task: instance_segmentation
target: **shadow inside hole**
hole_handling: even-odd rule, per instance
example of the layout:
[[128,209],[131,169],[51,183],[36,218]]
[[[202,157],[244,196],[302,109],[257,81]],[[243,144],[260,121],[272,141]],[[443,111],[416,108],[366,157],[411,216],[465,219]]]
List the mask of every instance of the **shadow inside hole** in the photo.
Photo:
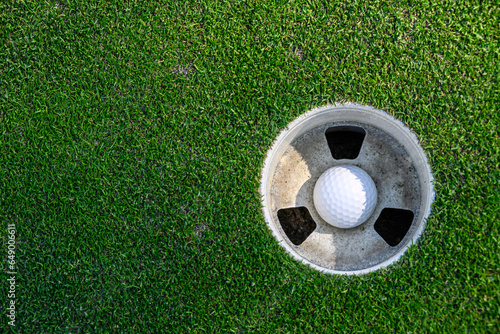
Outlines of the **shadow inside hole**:
[[337,126],[335,127],[331,127],[326,130],[325,135],[333,158],[337,160],[342,159],[356,159],[358,156],[366,134],[365,130],[363,128],[354,126]]
[[317,226],[306,207],[299,207],[295,208],[291,208],[281,209],[277,211],[278,218],[283,230],[291,242],[295,245],[299,245],[303,243],[311,233],[315,230]]
[[393,247],[398,245],[406,235],[412,224],[414,216],[413,212],[409,210],[389,208],[384,208],[374,225],[375,230],[384,240],[388,244]]

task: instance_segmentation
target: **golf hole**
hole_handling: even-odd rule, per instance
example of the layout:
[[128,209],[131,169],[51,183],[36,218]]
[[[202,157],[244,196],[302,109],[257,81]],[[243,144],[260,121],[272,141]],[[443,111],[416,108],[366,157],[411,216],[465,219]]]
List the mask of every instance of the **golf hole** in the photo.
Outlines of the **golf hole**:
[[397,246],[404,238],[411,226],[414,216],[413,212],[408,210],[398,209],[384,208],[375,223],[374,226],[375,231],[391,246]]
[[344,159],[356,159],[358,156],[366,133],[364,129],[360,127],[348,126],[341,126],[337,127],[332,127],[327,129],[325,133],[326,139],[333,158],[337,160]]
[[314,231],[316,227],[316,223],[315,223],[306,207],[300,207],[298,208],[294,208],[280,209],[278,212],[278,218],[281,225],[285,233],[290,240],[294,245],[299,245],[306,240],[309,235]]
[[[260,189],[264,217],[268,226],[276,239],[292,257],[323,272],[337,274],[362,274],[386,267],[398,260],[422,233],[433,201],[432,174],[426,156],[415,135],[402,123],[383,111],[356,104],[341,104],[328,106],[312,110],[299,117],[280,133],[274,144],[268,152],[262,173]],[[351,165],[361,169],[369,175],[375,186],[377,195],[371,203],[375,203],[358,224],[344,225],[325,221],[318,212],[313,199],[315,184],[323,173],[334,166]],[[351,191],[350,185],[343,187],[332,187],[336,192]],[[352,211],[353,207],[343,213],[344,198],[341,193],[339,199],[343,204],[338,212],[344,214]]]

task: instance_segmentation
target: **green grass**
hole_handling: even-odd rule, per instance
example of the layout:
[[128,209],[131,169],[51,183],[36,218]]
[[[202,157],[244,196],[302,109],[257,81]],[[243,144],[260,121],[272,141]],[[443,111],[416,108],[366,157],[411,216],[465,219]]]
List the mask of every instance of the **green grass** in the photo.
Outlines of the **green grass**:
[[[500,8],[494,1],[481,5],[471,2],[287,1],[206,1],[156,2],[5,1],[0,6],[0,210],[4,274],[7,270],[7,224],[17,224],[17,327],[7,325],[7,284],[0,284],[0,328],[22,333],[49,332],[242,332],[345,332],[450,333],[499,331],[500,303],[499,213],[500,208],[499,81]],[[421,242],[389,269],[358,277],[323,275],[293,260],[276,242],[263,219],[258,190],[264,155],[280,131],[297,116],[315,107],[346,100],[381,108],[400,119],[417,134],[430,159],[435,179],[436,201]]]

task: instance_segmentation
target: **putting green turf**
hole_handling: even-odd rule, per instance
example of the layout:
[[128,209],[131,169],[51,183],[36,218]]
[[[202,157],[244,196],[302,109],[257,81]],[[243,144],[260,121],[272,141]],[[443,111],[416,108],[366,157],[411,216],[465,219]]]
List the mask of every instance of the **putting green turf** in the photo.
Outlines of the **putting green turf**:
[[[167,2],[9,1],[0,3],[0,210],[4,273],[0,290],[1,328],[21,333],[50,332],[258,332],[281,333],[306,332],[498,332],[500,309],[499,192],[499,60],[500,6],[469,2],[289,1],[197,1]],[[436,199],[425,231],[418,244],[391,268],[358,277],[324,275],[295,261],[276,242],[263,219],[258,191],[261,169],[266,152],[281,129],[304,111],[330,103],[350,101],[375,106],[397,117],[417,134],[431,162],[435,180]],[[16,327],[8,326],[7,223],[16,225]]]

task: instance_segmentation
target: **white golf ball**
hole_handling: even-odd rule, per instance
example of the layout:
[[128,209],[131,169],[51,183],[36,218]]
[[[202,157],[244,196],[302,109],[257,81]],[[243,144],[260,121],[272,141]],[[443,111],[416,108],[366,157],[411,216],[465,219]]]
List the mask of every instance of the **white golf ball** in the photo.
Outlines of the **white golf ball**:
[[320,216],[328,223],[336,227],[345,229],[355,227],[365,222],[372,214],[375,208],[377,201],[377,192],[375,184],[371,177],[361,168],[351,165],[339,165],[329,169],[322,174],[317,181],[314,190],[313,198],[316,209]]

